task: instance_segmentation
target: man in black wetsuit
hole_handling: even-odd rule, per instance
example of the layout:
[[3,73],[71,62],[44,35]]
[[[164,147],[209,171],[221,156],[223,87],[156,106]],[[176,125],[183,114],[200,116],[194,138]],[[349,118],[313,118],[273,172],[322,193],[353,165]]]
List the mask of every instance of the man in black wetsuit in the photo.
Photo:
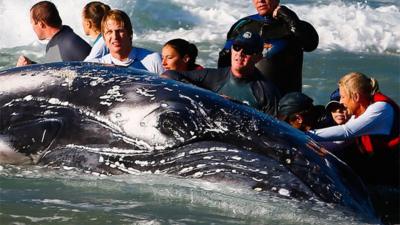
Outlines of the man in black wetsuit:
[[264,39],[264,44],[263,59],[256,65],[263,75],[271,80],[280,90],[282,95],[295,91],[302,92],[302,73],[303,51],[313,51],[317,47],[319,40],[318,34],[312,25],[304,21],[299,20],[296,14],[285,6],[279,5],[279,0],[253,0],[253,3],[258,13],[241,19],[233,25],[227,35],[227,41],[219,56],[218,63],[218,67],[225,67],[230,65],[230,51],[233,40],[240,33],[244,31],[250,31],[258,33]]
[[231,48],[231,67],[215,69],[206,69],[180,72],[169,70],[163,73],[161,76],[181,81],[187,81],[196,85],[215,92],[229,99],[249,105],[268,114],[276,116],[280,94],[277,88],[270,82],[263,77],[260,72],[255,66],[258,61],[262,59],[263,42],[260,36],[256,33],[248,32],[244,32],[236,37]]
[[[77,61],[83,61],[90,52],[91,46],[76,34],[73,31],[69,26],[62,25],[62,21],[56,7],[53,3],[46,1],[41,1],[32,6],[30,13],[30,18],[32,27],[39,40],[51,39],[50,40],[46,47],[46,53],[44,58],[44,62]],[[18,60],[17,66],[21,66],[35,63],[25,56],[21,55]]]

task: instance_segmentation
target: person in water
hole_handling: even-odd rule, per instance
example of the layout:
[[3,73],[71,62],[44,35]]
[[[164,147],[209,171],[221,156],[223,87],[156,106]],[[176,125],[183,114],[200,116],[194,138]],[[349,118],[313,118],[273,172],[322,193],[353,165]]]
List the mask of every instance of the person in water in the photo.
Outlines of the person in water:
[[319,119],[324,114],[323,106],[315,106],[312,99],[308,96],[300,92],[290,92],[285,95],[280,99],[278,109],[278,119],[286,122],[293,127],[302,131],[307,131],[311,129],[315,129],[318,125]]
[[101,33],[101,23],[102,19],[106,12],[110,10],[110,6],[103,3],[97,1],[93,1],[85,5],[82,12],[82,24],[85,35],[89,36],[95,40],[92,47],[90,54],[86,57],[84,61],[87,61],[94,58],[100,58],[105,55],[109,53],[109,51],[105,43]]
[[318,34],[312,25],[299,19],[297,15],[291,10],[284,6],[279,4],[280,0],[253,0],[253,4],[258,13],[241,19],[234,24],[230,29],[227,35],[227,39],[225,45],[219,54],[218,67],[225,67],[230,65],[231,46],[236,36],[244,31],[249,31],[257,33],[263,38],[264,44],[263,58],[256,66],[264,76],[270,79],[279,89],[282,95],[291,92],[302,92],[302,75],[303,51],[309,52],[317,48],[319,40]]
[[317,141],[335,141],[356,139],[358,158],[354,158],[355,161],[347,163],[369,184],[382,184],[400,187],[399,180],[400,123],[400,114],[399,106],[392,100],[377,90],[378,84],[376,80],[358,72],[352,72],[342,77],[339,82],[340,101],[347,109],[351,117],[345,124],[311,131],[307,134]]
[[[70,27],[62,24],[62,20],[56,7],[54,4],[48,1],[41,1],[32,6],[30,13],[30,21],[33,29],[39,40],[50,40],[46,47],[46,51],[43,62],[49,63],[48,62],[71,61],[80,61],[84,60],[91,50],[90,45],[77,35],[73,31]],[[27,57],[22,55],[19,58],[16,66],[21,66],[35,63]]]
[[162,49],[162,65],[166,71],[167,70],[185,71],[202,69],[204,68],[196,63],[196,59],[198,55],[198,51],[197,47],[193,44],[183,39],[177,38],[179,39],[172,39],[165,43]]
[[169,70],[162,74],[162,77],[170,78],[181,81],[187,81],[201,87],[215,92],[229,99],[249,105],[268,114],[272,115],[276,114],[277,107],[280,96],[279,92],[273,84],[264,78],[254,65],[262,58],[263,42],[260,36],[256,33],[248,32],[244,32],[236,37],[232,46],[231,63],[231,67],[215,69],[207,68],[201,70],[183,71],[179,72],[173,70]]
[[88,60],[91,62],[95,62],[118,65],[119,66],[130,67],[149,71],[160,75],[164,70],[162,66],[160,54],[148,50],[143,48],[133,47],[132,45],[133,31],[130,19],[126,13],[120,10],[109,10],[103,17],[101,25],[101,32],[110,53],[100,58]]

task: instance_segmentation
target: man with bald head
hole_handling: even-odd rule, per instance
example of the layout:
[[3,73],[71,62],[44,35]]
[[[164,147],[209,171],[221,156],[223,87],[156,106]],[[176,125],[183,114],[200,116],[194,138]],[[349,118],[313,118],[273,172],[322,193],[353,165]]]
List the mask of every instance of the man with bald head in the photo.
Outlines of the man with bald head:
[[280,90],[282,95],[295,91],[301,92],[302,88],[302,73],[303,51],[313,51],[317,47],[319,40],[318,34],[311,24],[301,20],[298,17],[292,10],[280,4],[280,0],[251,0],[258,13],[241,19],[232,26],[227,35],[227,40],[224,47],[219,54],[218,67],[226,67],[230,65],[230,60],[231,48],[233,41],[237,35],[245,31],[249,31],[257,33],[264,39],[264,45],[263,58],[256,66],[264,76],[272,81]]

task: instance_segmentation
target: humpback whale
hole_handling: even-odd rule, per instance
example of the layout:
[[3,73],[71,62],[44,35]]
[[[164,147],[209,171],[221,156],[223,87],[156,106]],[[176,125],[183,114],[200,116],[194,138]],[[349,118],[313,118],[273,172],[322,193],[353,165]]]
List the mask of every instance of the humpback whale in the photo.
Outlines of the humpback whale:
[[[281,197],[312,201],[320,201],[342,205],[371,218],[375,215],[366,190],[359,178],[343,163],[303,133],[269,116],[247,106],[232,102],[212,92],[187,84],[165,79],[144,71],[89,63],[70,62],[34,65],[0,71],[0,152],[0,163],[29,163],[58,168],[72,167],[94,173],[107,174],[140,173],[145,172],[171,174],[185,177],[227,182],[227,184],[243,183],[257,191],[268,191]],[[7,159],[7,153],[13,153],[13,160]]]

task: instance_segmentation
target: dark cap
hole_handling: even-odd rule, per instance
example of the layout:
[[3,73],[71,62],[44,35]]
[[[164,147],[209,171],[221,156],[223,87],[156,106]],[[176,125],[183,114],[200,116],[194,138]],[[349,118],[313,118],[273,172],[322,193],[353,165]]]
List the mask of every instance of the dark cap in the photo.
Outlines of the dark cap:
[[325,108],[329,111],[330,108],[338,105],[341,105],[340,100],[340,96],[339,89],[337,89],[331,93],[330,97],[330,101],[326,104]]
[[251,49],[256,53],[261,53],[263,50],[264,46],[264,42],[262,38],[261,38],[259,34],[249,31],[245,31],[237,36],[234,40],[233,43],[233,45],[238,45]]
[[281,116],[290,116],[290,115],[295,113],[304,111],[314,107],[312,99],[306,95],[300,92],[291,92],[282,97],[279,102],[278,111],[278,115]]

